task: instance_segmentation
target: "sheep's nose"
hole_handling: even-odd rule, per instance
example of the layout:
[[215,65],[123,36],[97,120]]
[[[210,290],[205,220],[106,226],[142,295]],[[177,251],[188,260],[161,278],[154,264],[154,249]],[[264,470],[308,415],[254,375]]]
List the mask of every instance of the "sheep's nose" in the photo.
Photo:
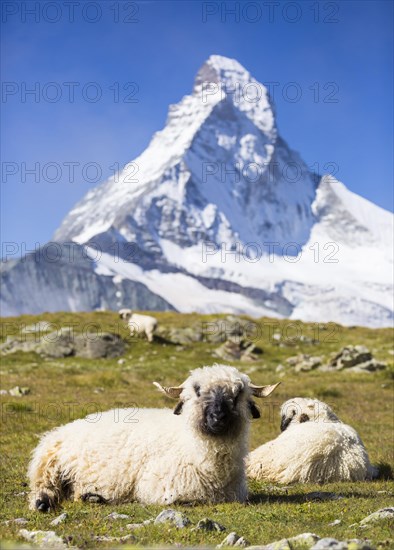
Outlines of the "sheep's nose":
[[225,402],[222,400],[217,399],[215,402],[208,406],[205,412],[205,430],[209,433],[216,435],[221,435],[227,432],[229,425],[230,416],[229,414],[229,410]]
[[226,415],[226,411],[222,408],[218,408],[208,412],[208,418],[211,422],[216,424],[221,422],[225,419]]

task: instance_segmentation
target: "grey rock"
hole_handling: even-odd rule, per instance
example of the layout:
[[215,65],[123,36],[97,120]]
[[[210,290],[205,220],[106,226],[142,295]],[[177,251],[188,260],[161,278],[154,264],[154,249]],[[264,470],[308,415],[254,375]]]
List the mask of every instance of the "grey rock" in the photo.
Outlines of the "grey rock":
[[41,548],[62,549],[68,548],[61,537],[60,537],[53,531],[45,531],[39,530],[33,531],[29,531],[25,529],[19,530],[19,535],[26,540],[36,545]]
[[231,338],[224,343],[213,352],[216,356],[226,361],[235,361],[252,362],[258,360],[262,350],[254,344],[242,338],[238,339]]
[[315,545],[310,548],[310,550],[374,550],[374,547],[372,546],[370,541],[357,539],[353,539],[341,541],[333,538],[327,537],[319,540]]
[[126,528],[129,529],[133,530],[143,528],[141,527],[145,527],[150,524],[154,522],[153,518],[148,520],[146,520],[141,523],[136,523],[126,524]]
[[314,533],[306,532],[287,539],[291,547],[291,548],[296,547],[299,545],[310,548],[311,547],[317,542],[320,540],[320,537]]
[[51,527],[52,526],[56,526],[64,522],[68,516],[67,513],[63,513],[56,518],[50,522]]
[[8,395],[8,391],[3,389],[0,390],[0,395]]
[[94,333],[89,333],[81,335],[76,335],[75,340],[75,355],[81,357],[92,359],[99,358],[115,358],[124,353],[125,348],[125,344],[119,335],[111,333],[102,333],[98,334]]
[[338,519],[334,520],[335,521],[329,523],[328,525],[330,526],[334,526],[338,525],[342,523],[340,519]]
[[378,370],[383,370],[387,368],[386,364],[378,362],[373,356],[369,349],[361,345],[352,346],[351,344],[343,348],[336,354],[332,357],[326,369],[324,370],[342,370],[346,369],[350,372],[374,372]]
[[263,546],[251,546],[247,547],[247,550],[296,550],[297,548],[308,549],[315,545],[320,539],[320,537],[314,533],[306,532],[287,539],[282,539],[268,544]]
[[242,536],[235,542],[234,546],[240,548],[246,548],[249,544],[250,546],[250,542]]
[[394,507],[389,507],[381,509],[377,511],[364,518],[360,521],[360,525],[362,526],[366,526],[383,520],[390,519],[394,519]]
[[28,352],[35,351],[37,346],[37,342],[33,341],[27,341],[23,339],[8,336],[5,342],[0,345],[0,351],[2,355],[12,354],[18,351]]
[[183,528],[187,526],[191,523],[189,519],[185,515],[181,513],[171,509],[167,509],[162,511],[156,518],[154,521],[154,524],[166,523],[169,522],[174,524],[178,528]]
[[388,367],[385,363],[380,363],[374,359],[371,360],[363,363],[362,363],[348,369],[346,370],[350,372],[360,373],[371,372],[375,372],[380,370],[384,370]]
[[250,543],[242,536],[240,536],[235,532],[230,532],[220,544],[215,547],[218,549],[225,547],[233,546],[234,547],[243,548],[249,546]]
[[119,335],[110,333],[94,333],[74,334],[73,328],[67,327],[62,327],[61,329],[44,335],[36,341],[25,342],[18,339],[10,340],[3,344],[0,348],[3,354],[13,353],[17,351],[34,352],[53,358],[60,358],[72,356],[76,356],[95,359],[96,358],[113,358],[123,354],[125,349],[125,343]]
[[311,550],[326,550],[330,549],[335,550],[347,550],[348,548],[347,542],[343,541],[339,541],[336,539],[328,537],[320,539],[314,546],[312,546]]
[[293,369],[296,373],[303,372],[307,372],[318,368],[322,365],[323,359],[319,356],[311,356],[307,354],[298,354],[287,359],[286,362],[287,367]]
[[52,332],[42,337],[35,351],[36,351],[50,357],[57,358],[67,357],[73,355],[74,355],[75,349],[72,329],[68,327],[62,327],[60,330]]
[[117,520],[120,519],[130,519],[130,516],[125,514],[121,514],[116,512],[113,512],[108,515],[105,519]]
[[216,531],[221,532],[225,530],[226,530],[226,528],[220,524],[208,518],[202,518],[204,519],[200,520],[195,528],[195,530]]
[[21,518],[10,519],[12,520],[7,520],[3,522],[5,525],[9,525],[13,523],[23,525],[28,523],[28,521],[26,518],[20,517]]
[[95,541],[100,542],[114,542],[122,544],[133,541],[136,541],[136,537],[132,534],[130,534],[120,537],[113,537],[104,535],[100,536],[97,536],[93,537]]

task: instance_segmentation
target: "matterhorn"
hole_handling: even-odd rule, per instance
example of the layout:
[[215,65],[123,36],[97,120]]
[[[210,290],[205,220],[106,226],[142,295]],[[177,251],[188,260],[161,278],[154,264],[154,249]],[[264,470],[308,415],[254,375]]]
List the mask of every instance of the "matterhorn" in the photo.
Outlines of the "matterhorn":
[[170,107],[165,127],[154,135],[146,150],[109,179],[90,191],[66,216],[49,244],[17,261],[2,262],[1,313],[6,316],[47,311],[82,311],[128,307],[135,309],[211,313],[225,312],[270,317],[377,327],[392,326],[393,215],[350,191],[332,175],[314,173],[279,134],[273,103],[266,88],[235,60],[213,54],[198,71],[192,92]]

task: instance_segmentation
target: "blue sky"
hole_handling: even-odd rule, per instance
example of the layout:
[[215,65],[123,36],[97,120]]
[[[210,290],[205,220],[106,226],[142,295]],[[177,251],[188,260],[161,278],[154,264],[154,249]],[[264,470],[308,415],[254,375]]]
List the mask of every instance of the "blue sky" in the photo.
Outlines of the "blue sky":
[[[338,170],[336,176],[352,190],[387,209],[393,209],[392,168],[393,129],[392,32],[393,3],[389,1],[289,2],[218,2],[181,1],[117,2],[77,2],[73,14],[68,1],[59,2],[57,11],[51,2],[18,2],[3,0],[2,5],[2,198],[2,242],[17,242],[21,248],[48,241],[70,208],[92,187],[113,173],[114,167],[132,160],[147,146],[153,133],[164,126],[169,105],[191,91],[195,72],[210,54],[219,54],[235,58],[259,80],[273,88],[279,131],[292,148],[298,150],[306,163],[323,173],[326,163],[334,163]],[[24,5],[31,9],[38,4],[40,9],[33,14],[24,12]],[[37,178],[25,171],[38,167]],[[37,95],[25,93],[34,87]],[[74,182],[69,176],[74,168]]]

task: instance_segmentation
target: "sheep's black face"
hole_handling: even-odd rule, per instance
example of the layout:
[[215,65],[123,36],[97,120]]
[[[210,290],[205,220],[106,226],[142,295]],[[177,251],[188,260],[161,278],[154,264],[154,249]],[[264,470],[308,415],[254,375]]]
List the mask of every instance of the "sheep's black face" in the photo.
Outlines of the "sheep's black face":
[[[294,419],[295,422],[297,419],[297,412],[296,410],[292,410],[288,415],[282,415],[280,428],[282,432],[286,430],[286,429]],[[299,416],[298,420],[298,424],[299,423],[309,422],[310,418],[310,416],[305,413],[303,413]]]
[[210,393],[208,396],[204,396],[203,403],[204,403],[203,416],[201,424],[201,428],[204,433],[214,436],[224,436],[233,432],[237,425],[239,420],[239,415],[236,408],[237,398],[232,399],[227,396],[222,388],[218,388]]
[[290,412],[289,416],[283,415],[282,414],[280,428],[282,432],[286,430],[286,429],[292,421],[296,414],[296,411],[294,410]]

